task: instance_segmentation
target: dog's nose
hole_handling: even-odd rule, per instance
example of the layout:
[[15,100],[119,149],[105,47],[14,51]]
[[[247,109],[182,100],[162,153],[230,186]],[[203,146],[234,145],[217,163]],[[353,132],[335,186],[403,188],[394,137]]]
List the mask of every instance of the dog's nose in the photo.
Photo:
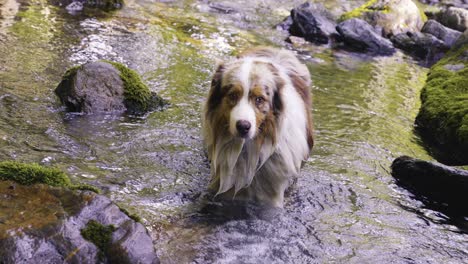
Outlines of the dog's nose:
[[242,137],[246,137],[251,127],[251,123],[248,121],[244,120],[240,120],[236,122],[236,127],[240,136]]

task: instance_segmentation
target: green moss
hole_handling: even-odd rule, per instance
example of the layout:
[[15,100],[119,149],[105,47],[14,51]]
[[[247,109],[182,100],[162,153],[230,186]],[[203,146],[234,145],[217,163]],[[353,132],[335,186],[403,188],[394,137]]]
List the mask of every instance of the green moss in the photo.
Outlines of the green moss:
[[120,71],[120,76],[124,84],[124,92],[125,104],[127,108],[130,112],[130,114],[139,114],[147,112],[161,107],[167,104],[167,102],[154,93],[151,92],[147,86],[143,82],[140,77],[138,73],[130,69],[124,65],[116,62],[104,60],[105,62],[110,64]]
[[109,249],[111,244],[112,233],[117,229],[112,225],[105,226],[98,222],[94,220],[90,220],[85,227],[86,228],[81,229],[81,234],[83,238],[91,242],[99,248],[101,252],[100,254],[101,258]]
[[7,180],[13,181],[23,185],[44,184],[56,187],[66,187],[71,189],[86,190],[92,191],[99,194],[99,190],[96,187],[85,184],[78,184],[76,185],[72,184],[68,176],[64,172],[57,168],[51,167],[46,167],[33,163],[24,163],[13,161],[4,161],[0,163],[0,180],[4,181]]
[[77,66],[72,67],[67,70],[64,74],[62,78],[62,80],[66,81],[70,81],[72,80],[72,76],[75,76],[77,71],[82,67],[81,65],[77,65]]
[[377,0],[370,0],[361,6],[343,14],[339,19],[340,22],[353,18],[361,18],[364,12],[371,12],[380,11],[384,13],[388,13],[390,10],[388,6],[379,7],[373,6],[379,1]]
[[[429,134],[439,145],[444,146],[461,153],[468,153],[468,67],[468,43],[456,50],[453,50],[431,68],[428,74],[426,84],[423,88],[421,95],[422,106],[418,115],[416,121],[422,131]],[[460,65],[461,63],[465,67],[457,71],[448,69],[447,65]]]
[[70,189],[75,190],[84,190],[91,191],[98,194],[100,193],[100,189],[97,188],[97,187],[87,184],[77,184],[69,187]]
[[59,169],[55,168],[50,168],[44,167],[34,163],[29,164],[12,161],[4,161],[0,163],[0,180],[11,180],[23,185],[30,185],[40,183],[46,184],[52,186],[59,186],[66,187],[71,186],[71,182],[67,175]]
[[127,209],[123,208],[122,207],[118,205],[119,209],[130,218],[137,222],[140,222],[141,224],[142,220],[141,217],[135,214],[131,214]]

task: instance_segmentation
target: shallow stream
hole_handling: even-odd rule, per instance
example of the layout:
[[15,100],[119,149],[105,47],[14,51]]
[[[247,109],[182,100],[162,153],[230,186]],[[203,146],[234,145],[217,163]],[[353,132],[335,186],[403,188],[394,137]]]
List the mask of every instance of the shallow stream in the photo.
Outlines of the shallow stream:
[[[164,1],[129,0],[122,10],[108,14],[88,11],[70,15],[64,7],[42,0],[0,0],[0,160],[16,160],[58,166],[70,174],[73,181],[92,184],[101,188],[104,194],[131,212],[140,215],[152,235],[157,253],[163,263],[468,263],[468,237],[443,214],[430,209],[394,183],[389,167],[394,158],[404,155],[431,160],[413,131],[413,122],[419,106],[419,93],[424,83],[427,70],[405,55],[398,53],[391,57],[369,57],[312,45],[291,46],[284,41],[286,34],[275,28],[301,1],[271,0],[211,1],[204,0]],[[312,76],[313,110],[316,145],[299,178],[288,192],[284,210],[263,210],[250,206],[209,204],[204,194],[209,178],[209,168],[201,138],[201,108],[208,90],[211,76],[218,62],[229,59],[242,49],[257,45],[269,45],[293,49],[309,68]],[[152,113],[142,118],[123,116],[89,116],[65,114],[53,92],[67,67],[100,59],[119,61],[138,71],[151,89],[170,101],[172,105],[164,111]],[[365,1],[321,1],[336,15],[358,6]]]

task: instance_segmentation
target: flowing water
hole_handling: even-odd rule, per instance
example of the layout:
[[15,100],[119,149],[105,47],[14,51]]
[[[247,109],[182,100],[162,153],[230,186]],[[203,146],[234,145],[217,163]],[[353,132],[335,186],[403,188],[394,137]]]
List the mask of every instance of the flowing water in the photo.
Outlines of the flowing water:
[[[292,46],[284,41],[286,34],[274,28],[288,14],[290,9],[303,1],[242,0],[238,1],[165,1],[129,0],[123,10],[107,14],[88,10],[70,15],[63,6],[42,0],[0,0],[0,160],[16,160],[56,166],[68,172],[73,181],[96,185],[119,205],[140,216],[153,237],[155,249],[163,263],[468,263],[468,235],[450,222],[450,218],[429,208],[394,183],[389,167],[393,159],[402,154],[431,160],[413,132],[413,122],[419,106],[419,95],[427,70],[399,52],[395,56],[373,58],[311,45]],[[256,45],[269,45],[294,49],[311,71],[316,145],[297,182],[289,189],[284,210],[259,208],[252,205],[225,205],[209,202],[204,193],[209,180],[209,169],[200,134],[201,108],[209,87],[211,74],[220,60],[228,60],[242,49]],[[123,116],[87,116],[65,114],[53,92],[67,67],[99,59],[119,61],[138,71],[151,89],[170,101],[172,106],[161,112],[154,112],[142,118]],[[336,15],[360,5],[364,1],[316,1],[323,3]]]

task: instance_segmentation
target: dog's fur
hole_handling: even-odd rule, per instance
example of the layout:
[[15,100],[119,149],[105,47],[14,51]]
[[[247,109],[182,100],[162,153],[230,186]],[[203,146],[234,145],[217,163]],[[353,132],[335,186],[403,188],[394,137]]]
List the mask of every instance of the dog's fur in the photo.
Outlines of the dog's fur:
[[313,146],[311,111],[311,101],[309,87],[311,83],[308,69],[290,51],[264,47],[259,47],[242,52],[236,60],[219,66],[212,80],[211,87],[204,111],[203,134],[211,165],[212,182],[210,187],[224,196],[250,200],[279,207],[283,206],[284,192],[294,177],[298,175],[303,161],[307,159]]

